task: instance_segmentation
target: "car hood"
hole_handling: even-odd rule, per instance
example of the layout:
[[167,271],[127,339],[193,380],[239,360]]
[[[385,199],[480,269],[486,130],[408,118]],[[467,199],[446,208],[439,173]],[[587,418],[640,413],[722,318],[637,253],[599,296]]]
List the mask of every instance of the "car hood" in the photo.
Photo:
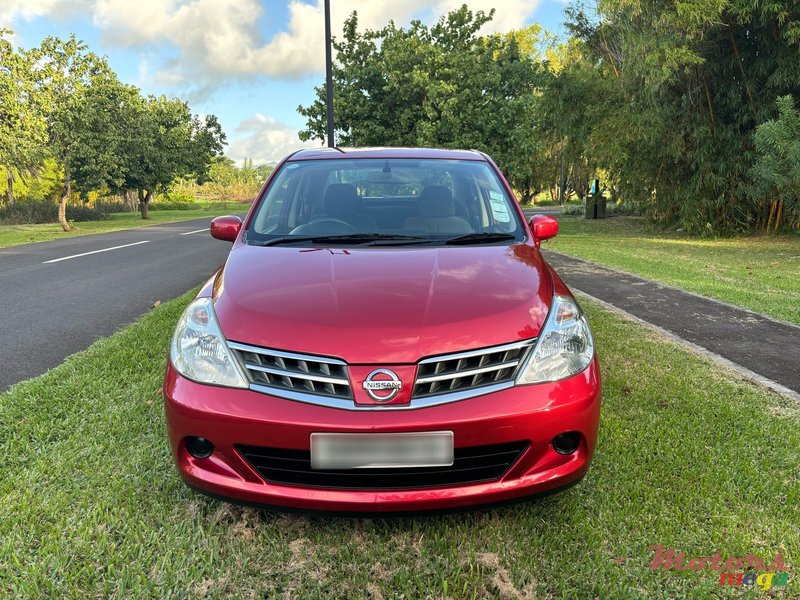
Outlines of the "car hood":
[[261,247],[237,244],[214,283],[215,310],[225,337],[230,340],[258,346],[341,358],[351,364],[411,364],[424,357],[534,338],[544,322],[552,299],[553,282],[536,247],[525,244],[506,246],[366,249]]

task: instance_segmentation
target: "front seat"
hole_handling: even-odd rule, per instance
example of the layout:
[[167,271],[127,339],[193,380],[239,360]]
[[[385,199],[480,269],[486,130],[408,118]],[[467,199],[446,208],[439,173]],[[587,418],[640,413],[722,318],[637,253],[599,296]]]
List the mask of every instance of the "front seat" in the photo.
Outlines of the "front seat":
[[470,234],[473,230],[469,223],[463,218],[455,216],[455,204],[450,190],[447,186],[433,185],[424,188],[420,196],[418,212],[418,216],[406,219],[404,229],[433,234]]
[[323,202],[323,214],[318,215],[315,220],[330,218],[343,221],[353,226],[358,233],[373,233],[377,231],[377,225],[375,219],[366,213],[362,198],[358,196],[355,186],[348,184],[334,183],[327,186]]

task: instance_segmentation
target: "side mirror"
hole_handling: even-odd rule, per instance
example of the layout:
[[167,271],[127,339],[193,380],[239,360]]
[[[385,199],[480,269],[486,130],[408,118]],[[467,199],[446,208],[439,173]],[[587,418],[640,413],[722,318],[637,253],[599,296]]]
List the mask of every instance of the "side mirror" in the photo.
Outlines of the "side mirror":
[[539,214],[531,217],[529,224],[534,236],[534,241],[536,246],[539,247],[542,241],[553,238],[558,234],[559,226],[557,219],[546,215]]
[[210,232],[213,237],[220,240],[234,242],[237,237],[242,225],[241,219],[236,216],[221,216],[212,220],[210,228]]

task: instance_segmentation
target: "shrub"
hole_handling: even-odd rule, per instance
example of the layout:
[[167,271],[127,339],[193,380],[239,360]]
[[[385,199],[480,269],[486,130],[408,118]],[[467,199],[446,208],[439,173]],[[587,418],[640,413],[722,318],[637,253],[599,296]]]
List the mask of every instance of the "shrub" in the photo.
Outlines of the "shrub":
[[194,196],[188,193],[181,191],[176,191],[172,190],[164,194],[156,195],[149,204],[149,210],[191,210],[198,207],[195,202]]
[[[58,206],[51,200],[38,201],[18,202],[8,206],[0,207],[0,224],[8,225],[52,223],[58,222]],[[67,219],[74,221],[84,221],[101,220],[107,218],[107,213],[97,207],[91,207],[81,204],[67,206]]]
[[[638,207],[622,202],[616,203],[608,201],[606,207],[606,216],[617,216],[640,215],[641,211]],[[561,214],[571,216],[584,215],[585,208],[583,203],[566,203],[563,207]]]

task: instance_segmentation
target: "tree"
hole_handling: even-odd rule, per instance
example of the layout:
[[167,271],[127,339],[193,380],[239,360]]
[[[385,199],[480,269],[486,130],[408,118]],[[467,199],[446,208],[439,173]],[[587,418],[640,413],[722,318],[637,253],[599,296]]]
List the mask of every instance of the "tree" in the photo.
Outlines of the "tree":
[[120,156],[123,163],[123,178],[116,187],[121,190],[132,189],[137,191],[142,218],[149,219],[149,204],[154,193],[166,190],[176,178],[191,176],[201,183],[207,178],[214,157],[221,152],[225,137],[216,118],[212,114],[203,118],[193,117],[187,104],[177,99],[162,97],[139,98],[133,102],[127,120],[128,133],[121,145]]
[[47,135],[47,124],[43,110],[41,89],[38,85],[41,71],[35,68],[37,53],[15,50],[8,38],[11,32],[4,29],[0,29],[0,117],[0,164],[5,170],[7,182],[6,195],[7,204],[14,203],[14,182],[17,177],[22,177],[25,173],[36,175],[37,166],[44,158]]
[[797,50],[800,39],[800,4],[795,2],[736,0],[701,0],[670,2],[659,0],[600,0],[592,10],[576,6],[570,10],[570,30],[581,45],[581,51],[603,84],[604,112],[587,112],[591,133],[585,138],[584,153],[609,170],[628,196],[634,198],[662,223],[679,223],[689,231],[712,233],[751,229],[759,215],[749,198],[750,172],[755,156],[753,131],[773,114],[774,98],[785,95],[800,96],[800,66]]
[[777,100],[779,116],[760,125],[754,135],[757,158],[750,172],[753,182],[749,192],[754,201],[764,227],[768,231],[772,228],[777,231],[785,214],[794,214],[795,226],[800,220],[800,115],[791,96],[784,96]]
[[119,144],[122,134],[119,116],[122,107],[131,95],[131,88],[121,85],[105,60],[88,51],[86,45],[73,36],[67,41],[52,37],[45,38],[40,46],[38,64],[42,71],[42,90],[48,102],[48,144],[51,152],[64,170],[63,185],[58,197],[59,207],[58,219],[64,231],[71,230],[66,215],[66,203],[73,192],[83,193],[107,185],[112,185],[122,177],[119,159]]
[[[342,145],[424,146],[478,148],[492,155],[517,189],[529,196],[538,184],[533,164],[540,149],[536,135],[533,106],[536,100],[535,92],[545,74],[542,64],[527,50],[537,45],[541,31],[537,26],[512,35],[478,36],[479,29],[492,19],[492,13],[472,12],[463,6],[443,17],[431,28],[416,20],[406,29],[390,24],[381,30],[358,33],[356,12],[345,22],[342,40],[333,41],[337,56],[333,71],[336,100],[335,115],[338,142]],[[324,87],[316,87],[317,99],[310,106],[297,108],[307,119],[306,129],[300,133],[301,140],[323,139],[325,132]]]

